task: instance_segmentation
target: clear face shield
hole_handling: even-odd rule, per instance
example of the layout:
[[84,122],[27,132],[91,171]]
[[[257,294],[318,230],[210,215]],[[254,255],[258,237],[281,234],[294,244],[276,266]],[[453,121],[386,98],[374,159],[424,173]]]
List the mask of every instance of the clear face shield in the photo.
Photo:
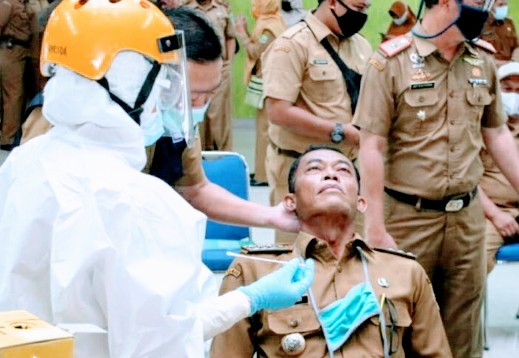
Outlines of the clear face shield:
[[195,126],[192,118],[191,105],[186,53],[184,43],[184,36],[183,31],[177,31],[175,35],[178,39],[179,43],[179,47],[176,51],[178,55],[177,60],[168,63],[162,64],[155,83],[159,91],[156,104],[158,115],[161,119],[164,127],[164,136],[170,137],[176,142],[184,139],[189,147],[193,146],[195,135]]

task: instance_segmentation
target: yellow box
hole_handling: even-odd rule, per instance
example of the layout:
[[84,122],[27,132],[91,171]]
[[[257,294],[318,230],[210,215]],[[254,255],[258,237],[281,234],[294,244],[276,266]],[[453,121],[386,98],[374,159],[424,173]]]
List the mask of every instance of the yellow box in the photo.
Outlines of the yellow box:
[[0,312],[0,358],[72,358],[74,349],[73,336],[69,333],[46,322],[26,311],[20,310],[14,311]]

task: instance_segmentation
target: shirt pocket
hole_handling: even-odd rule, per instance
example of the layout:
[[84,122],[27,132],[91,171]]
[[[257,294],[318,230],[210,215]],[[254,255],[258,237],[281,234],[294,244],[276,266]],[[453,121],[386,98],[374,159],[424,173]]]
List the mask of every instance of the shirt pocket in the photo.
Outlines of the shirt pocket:
[[303,89],[310,99],[320,103],[333,101],[338,98],[341,88],[337,87],[344,84],[338,81],[342,79],[342,75],[334,63],[329,63],[326,65],[321,65],[311,64],[308,70],[308,79],[307,83],[303,84]]
[[[385,321],[385,330],[387,342],[391,358],[400,357],[406,357],[405,353],[403,349],[402,340],[406,330],[411,326],[412,320],[407,305],[403,302],[388,299],[383,308]],[[377,316],[373,316],[370,320],[368,329],[370,330],[369,334],[371,338],[371,342],[380,342],[372,345],[373,357],[383,357],[383,350],[380,323],[380,318]]]
[[483,113],[485,107],[491,104],[493,100],[493,97],[490,93],[488,87],[472,87],[466,91],[466,99],[468,104],[467,119],[471,129],[475,131],[480,131],[480,124]]
[[269,311],[267,314],[267,323],[270,331],[275,334],[281,337],[291,333],[300,333],[303,335],[317,332],[321,330],[319,322],[317,321],[315,313],[309,305],[304,304],[302,305],[296,305],[286,309],[275,311]]
[[439,95],[438,91],[433,89],[420,89],[416,90],[409,90],[404,93],[405,110],[400,111],[402,119],[401,123],[405,126],[405,130],[410,133],[417,133],[430,132],[438,122],[436,119],[438,109]]

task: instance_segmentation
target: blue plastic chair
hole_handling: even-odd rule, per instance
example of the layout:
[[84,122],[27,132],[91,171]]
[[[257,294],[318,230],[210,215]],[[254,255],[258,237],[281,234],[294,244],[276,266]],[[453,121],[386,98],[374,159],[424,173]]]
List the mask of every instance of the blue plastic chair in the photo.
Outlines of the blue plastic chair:
[[[226,254],[227,251],[238,253],[242,246],[252,244],[250,233],[250,228],[246,227],[224,224],[208,220],[207,222],[202,259],[206,266],[213,271],[222,271],[228,268],[234,258]],[[248,200],[249,196],[249,177],[247,164],[243,156],[234,152],[212,151],[202,151],[202,165],[208,180],[224,188],[239,197]]]
[[[519,243],[512,243],[503,245],[499,248],[496,254],[496,258],[497,264],[510,263],[519,263]],[[487,331],[487,312],[488,310],[487,305],[487,301],[486,292],[483,307],[483,329],[484,349],[487,350],[489,349]],[[519,310],[516,314],[516,318],[519,319]]]

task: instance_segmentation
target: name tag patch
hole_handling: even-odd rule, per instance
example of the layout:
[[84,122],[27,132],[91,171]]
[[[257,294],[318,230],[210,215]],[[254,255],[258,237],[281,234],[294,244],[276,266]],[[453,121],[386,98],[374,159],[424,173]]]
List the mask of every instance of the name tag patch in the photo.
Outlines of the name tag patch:
[[434,88],[435,84],[435,82],[422,82],[418,83],[415,83],[411,85],[411,89],[414,90],[419,89],[423,89]]

